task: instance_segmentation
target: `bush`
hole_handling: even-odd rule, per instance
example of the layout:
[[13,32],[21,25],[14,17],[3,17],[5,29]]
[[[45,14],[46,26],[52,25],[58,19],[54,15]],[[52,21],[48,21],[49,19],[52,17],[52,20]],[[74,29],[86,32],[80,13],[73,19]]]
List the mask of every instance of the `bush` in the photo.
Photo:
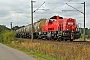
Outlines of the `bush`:
[[15,36],[15,32],[12,31],[12,32],[8,30],[3,31],[0,35],[0,42],[6,43],[10,43],[16,39]]

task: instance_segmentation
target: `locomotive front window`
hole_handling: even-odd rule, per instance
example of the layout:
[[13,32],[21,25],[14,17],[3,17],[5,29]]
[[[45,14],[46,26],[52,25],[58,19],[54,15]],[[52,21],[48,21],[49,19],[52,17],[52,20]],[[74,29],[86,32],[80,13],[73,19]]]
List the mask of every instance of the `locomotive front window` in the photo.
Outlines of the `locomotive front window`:
[[73,25],[73,22],[68,22],[68,25]]
[[55,21],[55,19],[50,19],[51,21]]

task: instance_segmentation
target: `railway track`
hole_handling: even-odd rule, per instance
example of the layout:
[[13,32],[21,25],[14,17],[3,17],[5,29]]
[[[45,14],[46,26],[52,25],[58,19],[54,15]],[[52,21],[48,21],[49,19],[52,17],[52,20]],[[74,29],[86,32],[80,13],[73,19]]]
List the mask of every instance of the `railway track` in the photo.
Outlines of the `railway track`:
[[[55,44],[60,45],[58,44],[67,45],[71,45],[74,46],[72,45],[76,46],[74,45],[79,46],[85,46],[90,47],[90,41],[71,41],[73,42],[69,41],[62,41],[50,40],[46,40],[38,39],[34,39],[33,42],[37,42],[40,43],[44,42],[52,44]],[[31,41],[31,39],[23,39],[22,37],[22,40],[27,41]]]
[[65,45],[69,45],[72,46],[70,45],[75,46],[81,46],[90,47],[90,42],[88,41],[76,41],[70,42],[71,41],[67,42],[61,42],[61,44]]

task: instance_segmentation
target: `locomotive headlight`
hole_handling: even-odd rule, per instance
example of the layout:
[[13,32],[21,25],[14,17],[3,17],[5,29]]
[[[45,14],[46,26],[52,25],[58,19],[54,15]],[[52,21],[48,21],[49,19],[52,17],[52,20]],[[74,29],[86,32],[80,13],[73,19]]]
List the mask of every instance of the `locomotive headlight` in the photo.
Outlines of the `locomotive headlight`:
[[64,34],[66,34],[65,32]]
[[68,30],[68,29],[67,28],[67,30]]

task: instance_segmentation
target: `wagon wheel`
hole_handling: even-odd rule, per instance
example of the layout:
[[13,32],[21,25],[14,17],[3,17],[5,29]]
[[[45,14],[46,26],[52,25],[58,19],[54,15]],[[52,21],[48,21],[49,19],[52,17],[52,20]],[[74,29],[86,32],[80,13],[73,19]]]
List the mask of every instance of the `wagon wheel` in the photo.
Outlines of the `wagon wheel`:
[[70,41],[73,41],[73,39],[70,39]]

